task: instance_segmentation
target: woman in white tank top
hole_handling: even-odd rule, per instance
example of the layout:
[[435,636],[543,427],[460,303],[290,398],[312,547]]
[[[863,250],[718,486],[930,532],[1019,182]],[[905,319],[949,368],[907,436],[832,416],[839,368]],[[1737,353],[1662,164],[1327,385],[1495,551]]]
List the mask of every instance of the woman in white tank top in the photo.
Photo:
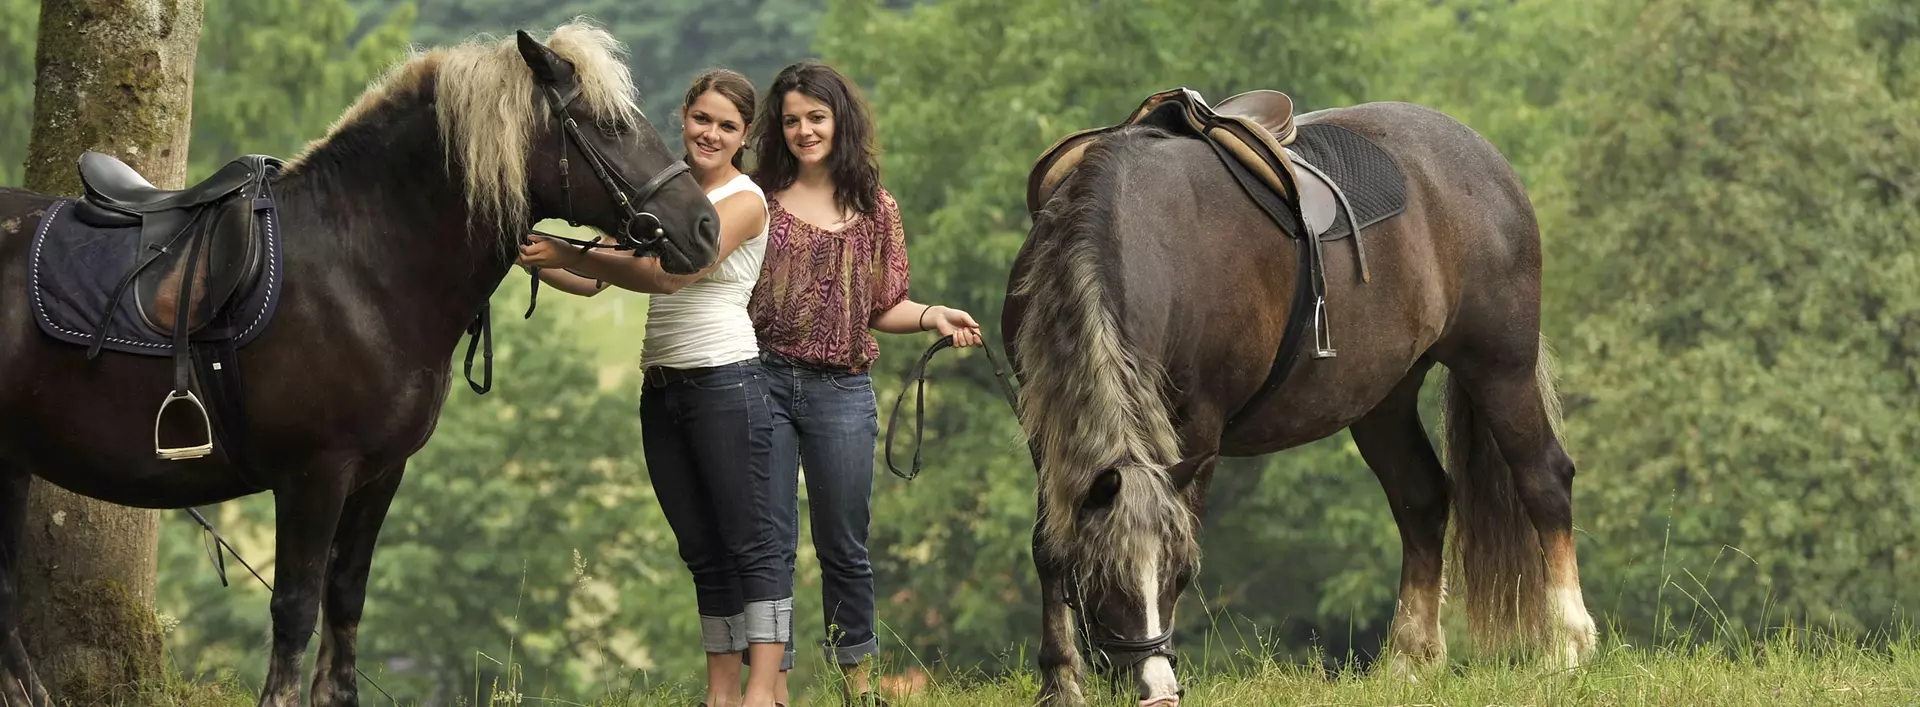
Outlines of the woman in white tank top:
[[[640,405],[648,475],[693,578],[708,665],[708,705],[772,707],[785,647],[790,640],[792,583],[774,510],[796,500],[773,497],[780,486],[770,481],[773,424],[759,347],[747,307],[761,269],[767,238],[767,203],[761,190],[741,169],[739,154],[755,109],[752,85],[739,73],[716,69],[696,79],[682,106],[683,143],[692,173],[714,203],[720,220],[720,250],[714,266],[688,276],[664,273],[657,259],[579,249],[559,241],[540,239],[522,248],[521,265],[540,268],[540,279],[565,292],[590,297],[610,285],[651,294],[642,360],[645,381]],[[738,690],[745,652],[762,670],[752,670],[743,702]]]

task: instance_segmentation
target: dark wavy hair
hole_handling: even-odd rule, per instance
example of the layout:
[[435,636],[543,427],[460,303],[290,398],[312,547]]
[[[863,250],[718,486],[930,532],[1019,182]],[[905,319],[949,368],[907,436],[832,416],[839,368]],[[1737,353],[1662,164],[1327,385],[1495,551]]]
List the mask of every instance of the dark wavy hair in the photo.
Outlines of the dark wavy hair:
[[[722,68],[714,68],[701,73],[693,82],[685,95],[681,109],[683,119],[694,102],[709,90],[717,92],[733,104],[746,124],[742,126],[750,134],[756,118],[754,89],[750,80],[736,71]],[[734,168],[743,170],[743,156],[749,146],[744,139],[741,148],[737,150],[730,161]],[[691,164],[691,153],[684,158]]]
[[871,110],[856,86],[827,64],[811,59],[788,65],[776,76],[767,92],[755,136],[756,167],[752,177],[764,191],[771,193],[791,186],[799,173],[799,162],[785,144],[782,118],[785,96],[794,90],[825,104],[832,111],[834,127],[827,167],[835,188],[835,199],[839,209],[870,216],[877,211],[880,176]]

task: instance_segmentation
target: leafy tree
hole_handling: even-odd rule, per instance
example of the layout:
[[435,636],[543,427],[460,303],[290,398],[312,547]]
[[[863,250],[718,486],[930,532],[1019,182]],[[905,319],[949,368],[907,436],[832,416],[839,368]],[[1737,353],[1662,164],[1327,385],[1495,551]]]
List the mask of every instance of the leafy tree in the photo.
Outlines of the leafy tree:
[[524,3],[513,0],[449,0],[424,5],[416,37],[425,42],[438,42],[476,32],[504,35],[520,28],[550,27],[582,14],[600,23],[628,44],[634,76],[643,96],[645,112],[656,125],[677,135],[679,102],[693,77],[710,66],[721,66],[742,72],[759,86],[766,86],[780,67],[805,56],[823,6],[820,0],[664,0],[660,2],[635,3],[618,0],[589,0],[561,5]]
[[36,0],[0,0],[0,49],[0,82],[0,184],[19,185],[24,175],[23,168],[32,127],[32,106],[35,78],[34,56],[40,3]]
[[1870,49],[1855,41],[1853,14],[1835,4],[1796,0],[1769,3],[1764,13],[1739,0],[1633,3],[1609,49],[1595,56],[1573,86],[1584,128],[1571,146],[1567,177],[1546,201],[1553,265],[1547,293],[1566,332],[1567,390],[1585,403],[1570,415],[1571,446],[1580,464],[1578,519],[1586,533],[1588,598],[1637,636],[1659,630],[1666,609],[1698,628],[1728,622],[1747,629],[1794,620],[1853,630],[1879,628],[1915,602],[1914,525],[1920,490],[1907,458],[1916,441],[1910,413],[1920,394],[1920,262],[1912,253],[1920,140],[1908,103],[1891,95]]
[[238,155],[260,153],[290,157],[320,135],[362,92],[368,82],[404,54],[414,13],[412,2],[398,3],[375,28],[350,45],[347,40],[358,20],[344,0],[206,0],[206,39],[198,63],[195,88],[194,127],[190,167],[194,177],[204,177]]

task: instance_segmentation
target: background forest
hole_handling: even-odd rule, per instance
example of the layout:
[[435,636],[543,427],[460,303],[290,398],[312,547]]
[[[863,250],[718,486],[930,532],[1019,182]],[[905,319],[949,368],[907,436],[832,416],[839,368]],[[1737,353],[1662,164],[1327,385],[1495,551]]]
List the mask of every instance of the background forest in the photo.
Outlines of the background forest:
[[[1689,630],[1759,631],[1793,621],[1866,637],[1906,621],[1920,601],[1920,426],[1920,237],[1920,4],[1907,0],[675,0],[530,3],[517,0],[208,0],[195,80],[190,180],[240,153],[295,154],[408,47],[549,27],[581,13],[628,41],[649,117],[677,145],[677,102],[692,74],[710,65],[737,68],[763,86],[785,62],[820,56],[858,79],[878,111],[886,183],[904,208],[917,299],[962,306],[986,324],[994,346],[1008,265],[1028,228],[1021,198],[1030,161],[1065,132],[1118,121],[1150,92],[1184,84],[1214,99],[1257,87],[1288,91],[1302,111],[1374,100],[1414,101],[1445,110],[1487,136],[1521,171],[1542,221],[1546,258],[1545,327],[1561,358],[1585,594],[1599,622],[1635,642]],[[638,444],[636,364],[646,298],[621,292],[583,301],[548,294],[534,318],[498,317],[496,390],[483,399],[456,385],[434,440],[413,462],[380,541],[361,639],[361,668],[396,698],[443,706],[483,689],[513,663],[521,693],[577,698],[630,686],[696,682],[702,673],[692,589],[649,487]],[[883,644],[893,671],[986,672],[1032,667],[1039,618],[1029,547],[1034,475],[985,359],[972,350],[941,355],[928,397],[927,472],[909,484],[876,466],[873,545]],[[1379,486],[1344,433],[1283,455],[1230,461],[1217,477],[1206,525],[1204,574],[1180,611],[1186,650],[1299,658],[1311,650],[1368,660],[1384,639],[1399,573],[1399,540]],[[160,605],[172,661],[187,674],[262,675],[269,595],[243,574],[221,588],[196,525],[170,511],[162,540]],[[18,184],[31,126],[36,0],[0,0],[0,183]],[[271,580],[272,502],[264,495],[204,510]],[[885,336],[875,389],[888,407],[929,336]],[[811,641],[821,634],[817,568],[802,536],[795,629]],[[522,311],[527,282],[515,276],[495,296],[498,312]],[[822,665],[817,651],[802,649],[801,682]]]

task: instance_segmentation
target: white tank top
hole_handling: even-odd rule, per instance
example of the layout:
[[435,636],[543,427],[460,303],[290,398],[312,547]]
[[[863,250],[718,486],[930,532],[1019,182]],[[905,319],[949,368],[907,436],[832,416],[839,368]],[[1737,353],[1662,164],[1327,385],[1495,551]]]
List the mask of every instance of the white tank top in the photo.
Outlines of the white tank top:
[[[641,365],[645,367],[698,368],[734,363],[759,356],[759,348],[747,307],[761,270],[768,233],[764,222],[760,231],[740,244],[722,263],[702,278],[670,294],[650,294]],[[766,207],[764,192],[744,173],[706,194],[714,204],[737,193],[750,190],[759,199],[763,213]]]

